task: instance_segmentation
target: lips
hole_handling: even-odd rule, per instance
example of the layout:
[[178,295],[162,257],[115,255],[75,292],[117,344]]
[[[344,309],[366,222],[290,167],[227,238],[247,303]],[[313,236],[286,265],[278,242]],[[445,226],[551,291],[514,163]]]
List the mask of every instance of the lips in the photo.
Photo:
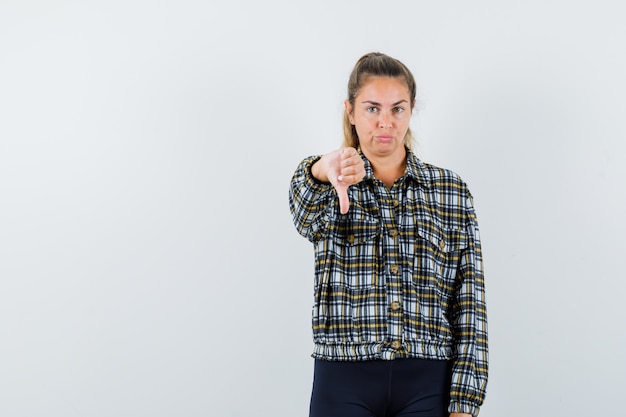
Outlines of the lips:
[[392,141],[393,139],[393,137],[391,136],[377,136],[377,140],[382,143],[388,143]]

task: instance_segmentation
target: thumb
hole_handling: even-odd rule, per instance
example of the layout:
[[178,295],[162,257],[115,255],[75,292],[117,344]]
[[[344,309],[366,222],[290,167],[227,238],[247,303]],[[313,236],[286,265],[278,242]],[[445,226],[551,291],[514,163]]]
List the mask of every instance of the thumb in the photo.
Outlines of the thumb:
[[341,214],[346,214],[349,210],[350,203],[347,191],[348,189],[348,185],[343,184],[339,181],[335,185],[335,187],[339,201],[340,211]]

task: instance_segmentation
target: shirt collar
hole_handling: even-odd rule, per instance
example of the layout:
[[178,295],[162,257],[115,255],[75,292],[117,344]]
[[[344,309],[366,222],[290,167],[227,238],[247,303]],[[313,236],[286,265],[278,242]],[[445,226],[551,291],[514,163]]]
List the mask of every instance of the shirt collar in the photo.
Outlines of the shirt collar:
[[[420,184],[426,187],[430,187],[431,183],[431,178],[428,170],[422,161],[418,159],[416,155],[412,151],[405,147],[407,156],[405,173],[405,177],[415,180]],[[364,180],[374,180],[374,176],[373,169],[370,162],[362,152],[361,148],[359,146],[358,151],[364,161],[366,175],[365,173]]]
[[426,167],[424,163],[411,151],[407,147],[407,153],[406,176],[413,179],[422,185],[426,187],[430,187],[431,183],[431,177],[429,171]]

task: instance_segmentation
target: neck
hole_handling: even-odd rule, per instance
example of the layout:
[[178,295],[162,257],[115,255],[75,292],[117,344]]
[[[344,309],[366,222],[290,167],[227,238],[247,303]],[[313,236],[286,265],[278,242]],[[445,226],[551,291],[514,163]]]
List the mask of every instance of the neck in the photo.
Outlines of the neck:
[[406,165],[406,151],[403,151],[402,154],[385,156],[371,156],[366,155],[371,164],[375,177],[385,183],[388,187],[392,186],[396,179],[400,178],[405,173]]

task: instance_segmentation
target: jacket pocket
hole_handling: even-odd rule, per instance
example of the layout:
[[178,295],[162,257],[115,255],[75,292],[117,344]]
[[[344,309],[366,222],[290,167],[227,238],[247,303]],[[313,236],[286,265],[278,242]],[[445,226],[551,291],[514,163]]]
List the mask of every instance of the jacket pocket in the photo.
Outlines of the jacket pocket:
[[468,245],[468,235],[464,230],[456,228],[444,228],[433,224],[429,224],[416,230],[418,236],[416,244],[414,282],[418,289],[424,291],[435,290],[445,311],[454,291],[460,258],[463,251]]
[[318,255],[324,259],[318,258],[316,263],[322,268],[327,276],[328,284],[343,286],[353,289],[362,289],[369,288],[378,284],[379,252],[379,236],[381,232],[381,225],[377,216],[356,203],[351,203],[349,212],[345,215],[339,215],[329,221],[328,236],[324,247],[320,247]]
[[344,343],[374,341],[379,340],[383,337],[386,330],[384,294],[379,293],[375,288],[363,289],[349,288],[343,285],[333,285],[328,287],[316,289],[316,301],[313,311],[313,329],[315,341],[320,342],[340,344]]

